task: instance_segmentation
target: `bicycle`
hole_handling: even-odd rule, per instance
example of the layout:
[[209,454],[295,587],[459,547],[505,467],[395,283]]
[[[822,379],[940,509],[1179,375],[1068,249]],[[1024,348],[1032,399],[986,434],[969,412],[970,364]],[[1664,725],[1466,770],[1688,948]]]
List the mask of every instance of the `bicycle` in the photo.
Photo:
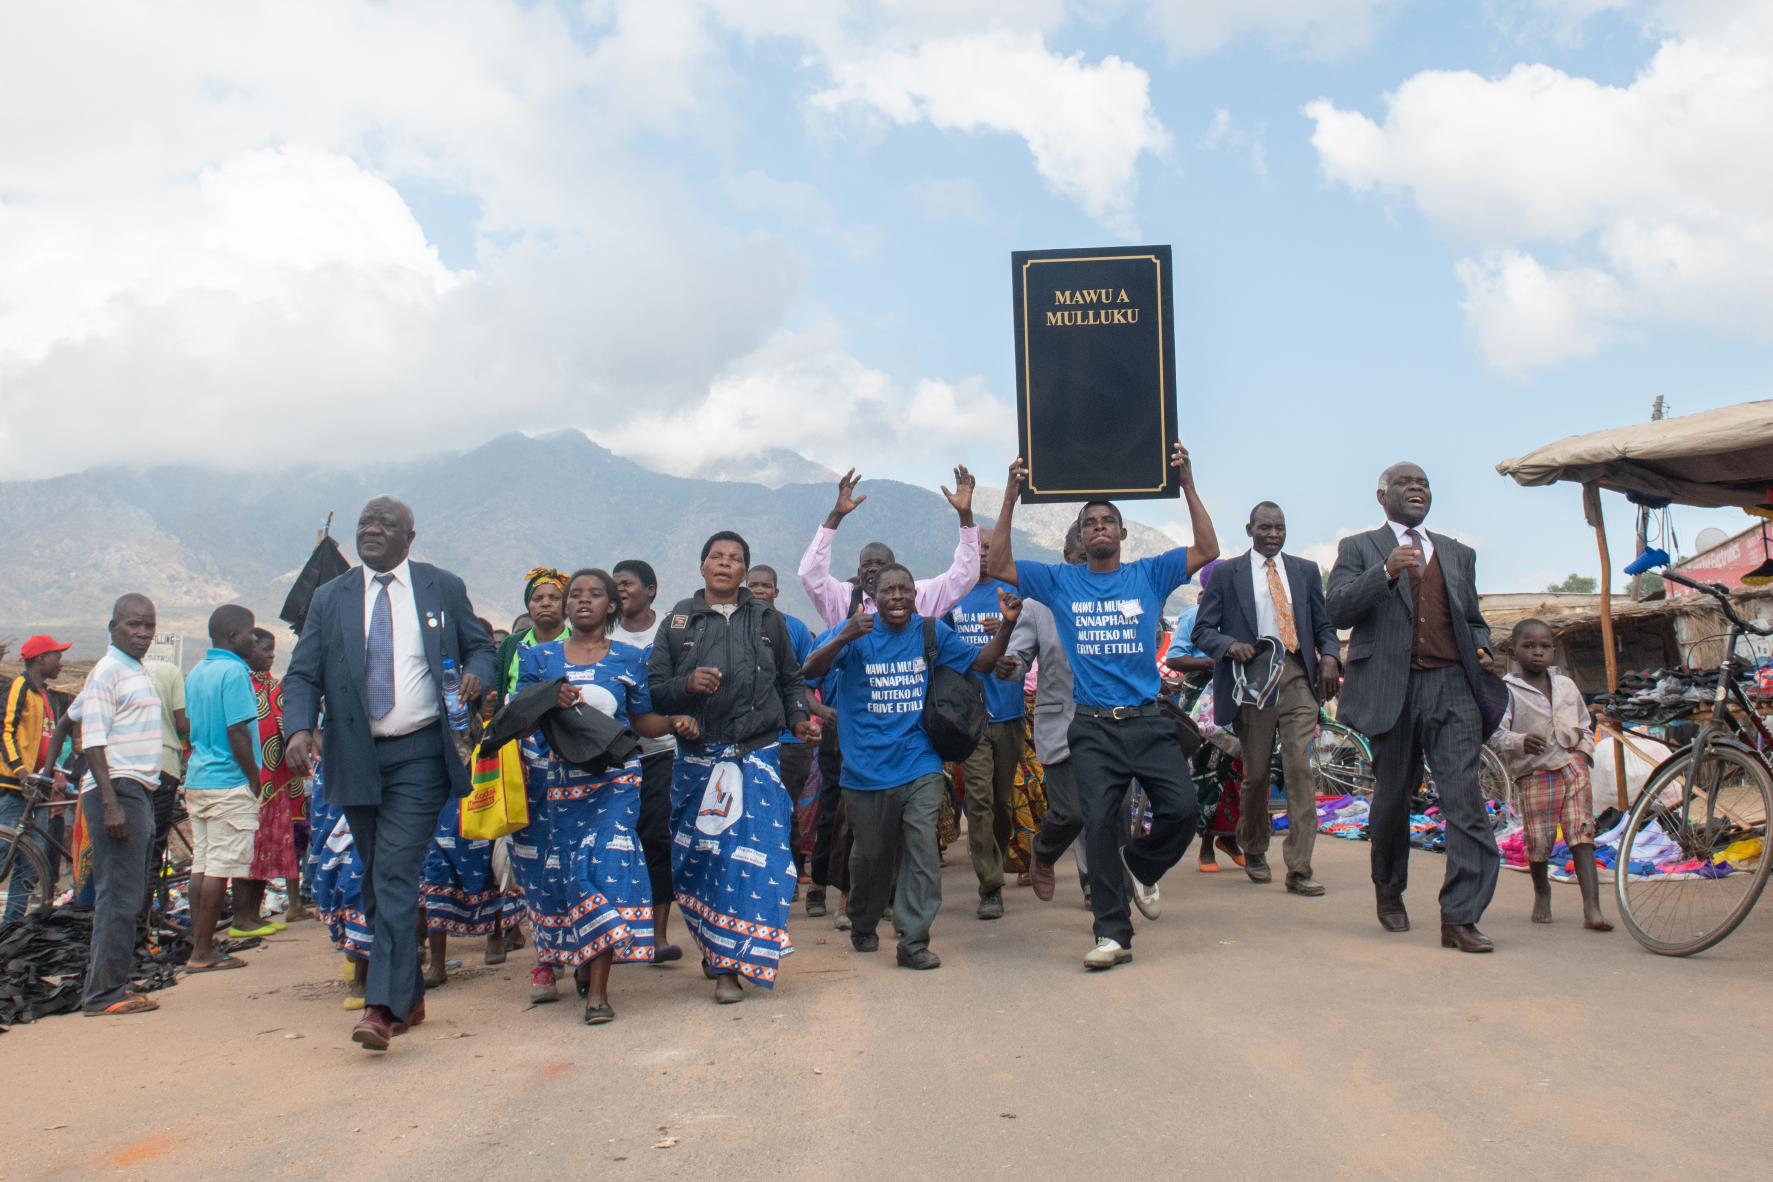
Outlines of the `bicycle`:
[[[1691,744],[1677,750],[1653,771],[1628,815],[1615,868],[1616,903],[1627,929],[1642,946],[1661,955],[1688,956],[1717,945],[1743,921],[1759,899],[1773,865],[1767,849],[1769,818],[1773,816],[1773,739],[1738,683],[1737,646],[1746,635],[1773,636],[1773,626],[1744,620],[1736,614],[1726,586],[1703,583],[1666,568],[1662,577],[1715,598],[1731,626],[1710,715]],[[1700,858],[1707,866],[1754,862],[1751,871],[1733,870],[1717,878],[1631,874],[1636,853],[1665,852],[1672,841],[1687,862]]]
[[9,896],[14,875],[21,857],[33,872],[34,881],[26,898],[25,917],[45,917],[54,906],[59,880],[52,874],[55,866],[73,861],[72,853],[51,835],[47,827],[38,823],[38,813],[69,809],[78,806],[78,796],[64,800],[49,799],[38,790],[53,788],[52,778],[34,774],[25,776],[22,790],[27,808],[18,826],[0,826],[0,843],[5,845],[5,853],[0,858],[0,879],[5,885],[0,890],[0,901]]

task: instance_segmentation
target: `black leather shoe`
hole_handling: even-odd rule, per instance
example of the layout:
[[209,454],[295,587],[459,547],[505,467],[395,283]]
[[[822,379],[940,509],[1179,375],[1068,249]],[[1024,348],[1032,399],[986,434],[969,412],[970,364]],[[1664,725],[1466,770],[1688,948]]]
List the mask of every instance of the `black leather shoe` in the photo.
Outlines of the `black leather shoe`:
[[1286,884],[1286,888],[1288,892],[1311,897],[1321,896],[1325,894],[1325,888],[1309,875],[1288,873]]
[[928,970],[941,967],[941,960],[940,956],[927,948],[911,953],[901,946],[897,950],[896,957],[898,965],[916,970]]
[[1272,873],[1267,863],[1264,855],[1246,853],[1244,870],[1252,883],[1267,884],[1272,882]]
[[1411,930],[1405,906],[1401,897],[1392,897],[1377,895],[1377,913],[1380,924],[1385,931],[1396,933],[1402,933]]
[[876,933],[861,934],[852,932],[851,938],[853,949],[858,952],[869,953],[877,951],[879,947],[879,939]]
[[810,917],[821,917],[827,914],[826,905],[826,890],[821,887],[809,887],[806,894],[805,905],[806,914]]
[[1460,951],[1470,953],[1487,953],[1495,950],[1492,941],[1471,924],[1452,925],[1442,923],[1441,928],[1441,943],[1443,948],[1455,948]]

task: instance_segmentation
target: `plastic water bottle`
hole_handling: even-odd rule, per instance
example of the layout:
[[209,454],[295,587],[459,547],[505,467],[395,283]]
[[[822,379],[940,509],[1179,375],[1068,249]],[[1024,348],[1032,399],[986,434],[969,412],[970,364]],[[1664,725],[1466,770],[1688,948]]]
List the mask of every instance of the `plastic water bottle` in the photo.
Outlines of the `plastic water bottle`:
[[443,664],[442,687],[443,697],[448,710],[449,725],[455,731],[466,732],[469,726],[469,713],[467,705],[462,701],[460,689],[461,685],[461,677],[452,659],[444,659]]

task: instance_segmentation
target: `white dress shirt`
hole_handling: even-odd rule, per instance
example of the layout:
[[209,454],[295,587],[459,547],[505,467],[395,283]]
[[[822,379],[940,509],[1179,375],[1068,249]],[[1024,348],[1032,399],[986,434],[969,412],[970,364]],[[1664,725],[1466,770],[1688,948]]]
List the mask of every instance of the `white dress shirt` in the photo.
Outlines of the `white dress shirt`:
[[[409,560],[404,560],[388,574],[395,576],[387,586],[392,616],[394,684],[395,698],[393,708],[381,719],[369,719],[372,736],[390,737],[408,734],[437,720],[441,712],[441,693],[428,664],[412,584]],[[378,573],[364,566],[364,625],[366,647],[375,605],[381,586],[376,580]],[[437,620],[435,626],[442,627],[445,621]]]
[[[1272,637],[1285,646],[1267,576],[1267,558],[1252,549],[1249,553],[1256,611],[1258,635]],[[1278,553],[1273,560],[1288,606],[1292,606],[1290,581],[1282,558]],[[1297,615],[1295,611],[1295,639],[1299,644]]]
[[1407,529],[1414,528],[1420,540],[1421,562],[1424,570],[1433,557],[1434,545],[1424,525],[1412,527],[1388,520],[1387,524],[1396,536],[1399,545],[1414,545],[1405,535]]

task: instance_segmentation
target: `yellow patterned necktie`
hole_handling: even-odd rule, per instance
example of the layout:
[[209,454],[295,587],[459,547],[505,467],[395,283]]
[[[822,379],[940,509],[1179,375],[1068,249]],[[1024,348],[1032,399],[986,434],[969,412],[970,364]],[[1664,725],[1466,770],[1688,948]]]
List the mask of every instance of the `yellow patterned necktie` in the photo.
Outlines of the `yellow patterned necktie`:
[[1293,614],[1284,589],[1277,572],[1274,558],[1265,559],[1268,586],[1278,622],[1282,641],[1287,652],[1298,652],[1298,643]]

